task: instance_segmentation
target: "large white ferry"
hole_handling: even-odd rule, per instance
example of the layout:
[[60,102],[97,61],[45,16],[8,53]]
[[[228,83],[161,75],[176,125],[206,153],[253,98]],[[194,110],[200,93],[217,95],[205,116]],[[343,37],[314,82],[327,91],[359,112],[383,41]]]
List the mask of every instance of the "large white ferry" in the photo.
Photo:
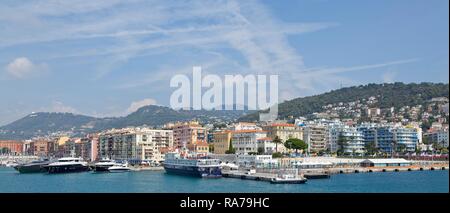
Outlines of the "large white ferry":
[[165,169],[167,173],[172,174],[186,175],[191,176],[207,178],[215,178],[222,177],[220,161],[217,159],[212,159],[205,156],[197,156],[193,155],[187,156],[182,156],[178,153],[167,153],[163,164]]

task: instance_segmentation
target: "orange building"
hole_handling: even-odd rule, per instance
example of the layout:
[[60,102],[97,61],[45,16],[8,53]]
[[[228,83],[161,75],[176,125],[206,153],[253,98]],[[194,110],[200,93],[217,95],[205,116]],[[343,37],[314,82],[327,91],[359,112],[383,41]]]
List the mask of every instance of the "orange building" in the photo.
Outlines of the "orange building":
[[33,155],[38,156],[49,156],[49,154],[53,151],[54,147],[54,143],[49,141],[43,140],[37,140],[39,141],[34,141],[31,143],[32,153]]
[[0,153],[2,152],[7,152],[2,154],[20,155],[23,153],[23,142],[21,141],[7,140],[3,140],[1,141],[0,142]]
[[267,136],[272,138],[273,139],[277,136],[284,142],[290,138],[304,139],[303,138],[303,129],[297,125],[285,123],[272,123],[272,124],[265,126],[263,126],[263,130],[267,131],[268,132]]
[[217,154],[226,154],[226,152],[230,149],[230,145],[232,138],[233,131],[227,130],[225,131],[217,132],[213,133],[214,149],[214,153]]

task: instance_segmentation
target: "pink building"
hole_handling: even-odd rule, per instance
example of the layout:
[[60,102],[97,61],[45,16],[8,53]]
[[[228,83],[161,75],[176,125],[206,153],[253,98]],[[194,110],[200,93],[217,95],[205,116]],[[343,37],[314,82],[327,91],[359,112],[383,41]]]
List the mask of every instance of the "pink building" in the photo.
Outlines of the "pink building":
[[173,130],[174,146],[176,148],[181,148],[185,146],[189,148],[190,147],[204,147],[206,144],[206,137],[207,133],[206,128],[202,127],[198,122],[186,122],[184,123],[178,123],[173,126]]

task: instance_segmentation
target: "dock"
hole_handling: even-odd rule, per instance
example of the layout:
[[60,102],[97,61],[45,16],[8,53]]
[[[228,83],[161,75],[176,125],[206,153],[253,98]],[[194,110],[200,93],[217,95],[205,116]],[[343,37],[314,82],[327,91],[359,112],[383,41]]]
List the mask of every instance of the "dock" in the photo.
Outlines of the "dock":
[[268,173],[255,173],[249,174],[244,171],[230,170],[223,170],[222,172],[222,176],[228,178],[234,178],[250,180],[263,181],[269,181],[269,182],[274,178],[276,177],[276,174]]
[[396,167],[364,167],[342,168],[330,168],[329,170],[330,174],[339,174],[358,173],[362,173],[383,172],[399,172],[416,171],[437,170],[448,170],[450,166],[442,166],[436,165],[438,166],[418,166]]
[[[325,170],[323,169],[302,170],[300,173],[308,180],[313,179],[324,179],[331,178],[332,175],[344,174],[355,173],[361,173],[384,172],[399,172],[418,171],[422,171],[431,170],[429,171],[438,170],[448,170],[450,166],[446,165],[442,166],[436,165],[431,166],[419,166],[397,167],[361,167],[329,168]],[[222,170],[222,176],[226,178],[235,178],[249,180],[262,181],[266,181],[270,182],[274,178],[276,177],[276,173],[261,172],[251,173],[246,172],[248,171],[236,170]]]

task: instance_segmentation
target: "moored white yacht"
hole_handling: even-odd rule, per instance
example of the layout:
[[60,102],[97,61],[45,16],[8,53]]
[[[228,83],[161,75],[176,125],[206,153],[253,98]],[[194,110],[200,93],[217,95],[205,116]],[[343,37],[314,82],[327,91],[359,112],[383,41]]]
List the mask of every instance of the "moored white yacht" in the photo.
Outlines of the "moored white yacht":
[[114,160],[107,159],[103,159],[98,162],[94,164],[94,168],[93,168],[95,172],[106,172],[110,171],[108,169],[113,166],[117,164],[116,163]]
[[111,172],[127,172],[131,170],[131,168],[127,166],[129,165],[127,163],[123,164],[118,164],[118,163],[108,168],[108,171]]
[[65,157],[67,158],[59,158],[57,162],[51,163],[46,166],[44,166],[44,169],[49,173],[62,173],[79,172],[88,171],[89,169],[88,163],[81,158],[69,157]]

